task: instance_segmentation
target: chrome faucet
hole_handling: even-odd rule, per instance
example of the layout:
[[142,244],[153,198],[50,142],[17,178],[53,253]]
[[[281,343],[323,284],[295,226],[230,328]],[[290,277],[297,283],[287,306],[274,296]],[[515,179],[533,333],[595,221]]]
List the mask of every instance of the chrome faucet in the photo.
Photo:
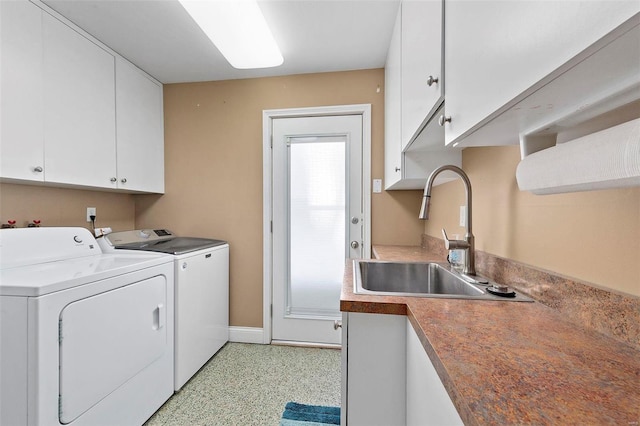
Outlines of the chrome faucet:
[[483,278],[476,277],[475,264],[475,252],[474,237],[472,233],[472,192],[470,180],[464,171],[459,167],[452,165],[445,165],[438,168],[431,173],[427,181],[419,215],[419,219],[428,220],[429,212],[429,207],[433,183],[437,175],[446,170],[454,172],[460,176],[464,183],[466,196],[466,233],[463,240],[449,240],[444,227],[442,230],[446,249],[449,250],[461,249],[465,250],[465,262],[463,274],[475,282],[487,282]]

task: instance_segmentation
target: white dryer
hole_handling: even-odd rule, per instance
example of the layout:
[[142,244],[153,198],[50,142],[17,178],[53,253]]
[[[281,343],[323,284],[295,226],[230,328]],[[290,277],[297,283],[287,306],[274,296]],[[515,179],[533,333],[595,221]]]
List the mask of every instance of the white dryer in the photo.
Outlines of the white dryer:
[[102,252],[92,234],[84,228],[29,228],[1,230],[0,236],[0,425],[142,425],[173,393],[173,312],[174,280],[172,256],[142,253],[136,256]]
[[111,233],[98,240],[104,251],[120,253],[146,251],[169,254],[174,258],[175,281],[175,390],[177,391],[229,340],[229,244],[225,241],[213,239],[177,236],[167,229],[144,229]]

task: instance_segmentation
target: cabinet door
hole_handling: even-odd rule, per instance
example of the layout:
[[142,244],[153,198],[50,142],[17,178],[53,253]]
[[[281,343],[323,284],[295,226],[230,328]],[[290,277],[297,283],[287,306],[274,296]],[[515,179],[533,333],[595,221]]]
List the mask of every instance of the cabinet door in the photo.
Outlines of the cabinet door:
[[385,184],[385,189],[388,189],[399,181],[402,177],[401,162],[402,151],[401,144],[401,25],[401,10],[403,6],[401,3],[397,16],[387,57],[385,68]]
[[115,181],[111,183],[116,171],[114,57],[72,29],[48,14],[43,13],[44,64],[44,108],[45,160],[46,181],[58,183],[110,188],[116,188]]
[[[494,113],[522,94],[529,94],[536,89],[535,84],[562,66],[582,51],[639,11],[638,2],[634,0],[622,1],[558,1],[554,2],[520,1],[492,1],[447,1],[445,17],[445,49],[446,115],[451,117],[451,122],[446,124],[446,144],[452,143],[475,128],[495,118]],[[516,134],[513,143],[518,143]]]
[[343,409],[343,416],[346,416],[346,424],[350,426],[389,425],[405,425],[406,402],[405,397],[406,370],[405,357],[406,346],[405,327],[406,317],[402,315],[390,315],[359,313],[348,313],[346,336],[348,340],[343,340],[343,355],[346,359],[347,370],[343,374],[343,380],[346,380],[346,405]]
[[408,318],[406,324],[406,342],[407,346],[406,355],[407,378],[406,387],[406,426],[434,425],[462,425],[463,423],[455,407],[422,345]]
[[401,91],[402,115],[401,119],[402,149],[406,147],[425,121],[434,113],[441,100],[443,83],[442,68],[442,53],[443,5],[442,1],[421,1],[410,0],[402,2],[401,69]]
[[0,38],[2,57],[0,75],[1,84],[0,111],[0,177],[36,181],[44,181],[44,155],[42,122],[43,116],[42,87],[42,11],[31,3],[22,1],[0,1]]
[[122,189],[160,193],[164,193],[164,144],[163,121],[163,90],[161,85],[152,80],[141,71],[129,63],[119,58],[116,61],[116,111],[117,133],[117,167],[118,187]]

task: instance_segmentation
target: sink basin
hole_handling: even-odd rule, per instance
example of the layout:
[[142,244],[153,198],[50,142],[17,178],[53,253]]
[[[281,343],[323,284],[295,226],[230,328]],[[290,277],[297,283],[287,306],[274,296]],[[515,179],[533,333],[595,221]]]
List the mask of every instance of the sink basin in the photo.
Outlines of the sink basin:
[[426,262],[391,262],[360,260],[354,260],[354,293],[359,294],[368,294],[427,297],[478,299],[521,301],[532,301],[529,298],[518,293],[515,298],[505,298],[488,293],[483,286],[473,284],[468,282],[459,274],[450,268],[447,263]]

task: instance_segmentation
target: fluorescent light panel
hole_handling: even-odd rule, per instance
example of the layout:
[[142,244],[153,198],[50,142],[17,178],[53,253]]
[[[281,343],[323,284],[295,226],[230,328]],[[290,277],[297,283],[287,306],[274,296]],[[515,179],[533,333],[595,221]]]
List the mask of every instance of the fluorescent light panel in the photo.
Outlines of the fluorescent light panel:
[[283,57],[268,27],[256,0],[179,0],[182,5],[233,67],[239,69],[265,68],[278,66],[283,63]]

